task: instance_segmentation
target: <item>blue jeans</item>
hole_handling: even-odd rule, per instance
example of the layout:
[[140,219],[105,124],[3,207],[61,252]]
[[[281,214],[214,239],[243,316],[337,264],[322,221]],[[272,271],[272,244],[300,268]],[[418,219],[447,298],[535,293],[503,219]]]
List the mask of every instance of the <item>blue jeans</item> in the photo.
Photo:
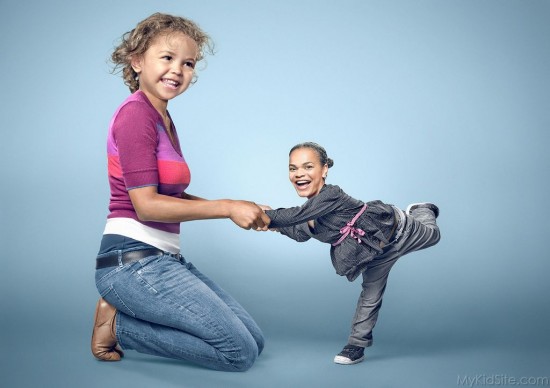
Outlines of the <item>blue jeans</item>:
[[411,215],[405,215],[403,233],[398,240],[384,247],[383,252],[372,260],[363,273],[362,291],[358,299],[356,310],[352,323],[351,332],[347,343],[358,346],[367,347],[372,345],[373,341],[372,331],[377,321],[379,311],[382,305],[382,301],[390,271],[393,266],[399,258],[407,254],[435,245],[440,239],[440,233],[434,213],[430,210],[425,208],[416,208]]
[[[263,349],[264,339],[261,330],[251,317],[238,302],[189,263],[168,254],[153,256],[128,264],[96,270],[96,286],[101,296],[117,309],[116,324],[116,336],[119,344],[124,350],[131,349],[148,354],[189,361],[211,369],[230,371],[243,371],[249,369]],[[139,245],[133,244],[131,248],[109,250],[121,253],[131,250],[152,248],[148,244]],[[101,252],[100,256],[109,252]]]

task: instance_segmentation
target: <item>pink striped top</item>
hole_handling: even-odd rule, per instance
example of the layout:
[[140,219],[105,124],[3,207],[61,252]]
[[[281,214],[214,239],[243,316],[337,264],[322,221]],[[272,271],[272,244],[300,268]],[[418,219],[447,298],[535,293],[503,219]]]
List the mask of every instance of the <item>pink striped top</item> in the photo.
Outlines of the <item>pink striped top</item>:
[[190,171],[181,150],[176,130],[173,124],[174,143],[172,143],[165,129],[162,118],[150,102],[144,93],[138,90],[127,98],[116,111],[110,123],[107,142],[108,170],[108,176],[111,193],[108,218],[115,218],[120,217],[131,218],[147,226],[160,230],[172,233],[179,233],[180,223],[140,222],[129,197],[128,190],[148,186],[157,186],[158,193],[179,198],[182,192],[187,188],[190,182]]

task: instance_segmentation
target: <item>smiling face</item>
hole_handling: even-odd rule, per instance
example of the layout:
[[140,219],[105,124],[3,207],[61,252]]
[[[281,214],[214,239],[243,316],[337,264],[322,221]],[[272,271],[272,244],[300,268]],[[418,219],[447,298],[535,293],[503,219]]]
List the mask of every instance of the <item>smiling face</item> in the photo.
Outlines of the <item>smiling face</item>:
[[318,194],[325,183],[324,179],[328,172],[328,165],[321,165],[320,159],[318,154],[314,149],[308,148],[298,148],[291,152],[289,159],[289,178],[300,197],[312,198]]
[[168,101],[182,93],[188,88],[193,78],[196,59],[199,53],[197,43],[181,32],[159,35],[143,55],[132,59],[132,67],[139,76],[139,89],[143,91],[159,112],[165,111]]

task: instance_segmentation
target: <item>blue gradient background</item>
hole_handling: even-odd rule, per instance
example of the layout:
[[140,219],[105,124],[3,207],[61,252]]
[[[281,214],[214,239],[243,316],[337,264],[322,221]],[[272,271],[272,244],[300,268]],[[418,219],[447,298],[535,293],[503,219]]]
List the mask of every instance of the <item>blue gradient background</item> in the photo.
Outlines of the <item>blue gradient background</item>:
[[[0,0],[0,29],[2,105],[0,233],[2,249],[0,279],[1,335],[0,385],[4,387],[284,387],[450,387],[459,385],[459,378],[513,378],[549,376],[550,335],[548,225],[550,118],[550,1],[311,1],[50,1]],[[181,225],[184,256],[229,291],[250,311],[267,334],[267,348],[254,367],[245,374],[222,373],[132,353],[121,363],[97,363],[88,352],[96,295],[93,266],[108,205],[105,141],[110,116],[128,93],[120,78],[111,74],[107,60],[118,37],[154,11],[186,15],[199,23],[214,39],[217,49],[193,87],[169,106],[180,134],[182,147],[194,175],[189,193],[210,198],[248,199],[278,207],[302,203],[287,180],[287,151],[295,143],[311,139],[324,145],[335,162],[328,179],[362,200],[380,199],[404,207],[411,202],[432,200],[441,207],[442,241],[435,247],[406,257],[394,267],[375,335],[375,346],[367,351],[367,361],[351,368],[334,365],[331,358],[345,343],[360,286],[334,274],[326,246],[314,241],[302,245],[273,233],[257,233],[239,229],[226,220],[204,221]]]

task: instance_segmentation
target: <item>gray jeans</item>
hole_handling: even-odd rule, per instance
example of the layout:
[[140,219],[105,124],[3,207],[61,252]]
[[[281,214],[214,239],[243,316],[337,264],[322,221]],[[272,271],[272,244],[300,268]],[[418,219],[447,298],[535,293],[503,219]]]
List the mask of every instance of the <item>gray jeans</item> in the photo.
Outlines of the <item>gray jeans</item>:
[[435,245],[440,240],[440,234],[434,214],[430,209],[420,207],[413,210],[412,215],[404,215],[405,223],[403,233],[396,241],[384,247],[383,253],[374,258],[363,273],[362,291],[358,300],[356,309],[348,342],[350,344],[363,347],[371,346],[373,341],[372,332],[377,320],[389,273],[392,267],[401,256]]

